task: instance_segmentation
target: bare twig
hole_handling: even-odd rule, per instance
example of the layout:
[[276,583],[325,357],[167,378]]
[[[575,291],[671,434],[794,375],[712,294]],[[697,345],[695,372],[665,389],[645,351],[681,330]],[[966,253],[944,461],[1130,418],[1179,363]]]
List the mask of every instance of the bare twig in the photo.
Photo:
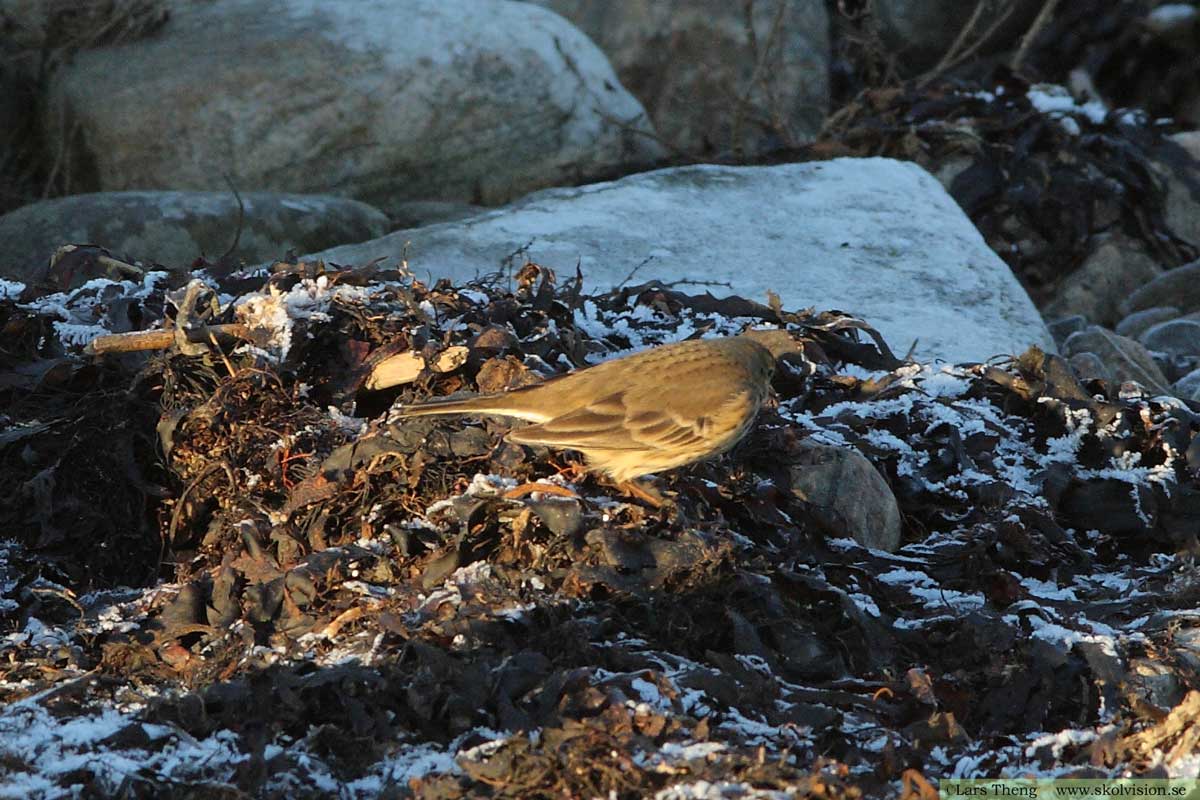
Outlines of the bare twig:
[[701,160],[699,155],[686,151],[673,142],[663,137],[653,130],[646,130],[634,126],[632,121],[621,119],[598,107],[592,110],[604,121],[615,126],[624,133],[634,134],[651,140],[663,147],[676,161],[686,163],[695,163]]
[[[893,48],[885,44],[874,0],[838,0],[835,22],[839,30],[839,46],[840,56],[854,65],[855,80],[860,86],[875,89],[885,89],[899,86],[901,82],[897,61],[898,57]],[[855,91],[856,97],[848,103],[843,103],[843,108],[857,106],[867,88]],[[816,139],[826,139],[831,127],[827,120]]]
[[642,267],[654,260],[654,256],[652,255],[645,258],[635,266],[621,282],[617,284],[614,288],[619,289],[624,287]]
[[54,161],[43,186],[42,197],[47,198],[52,196],[56,193],[55,186],[59,179],[60,169],[63,175],[61,190],[62,195],[67,194],[70,186],[71,173],[68,150],[80,130],[80,123],[76,120],[67,131],[65,108],[60,104],[58,124],[62,137],[59,142]]
[[928,74],[932,76],[942,73],[953,63],[980,21],[984,13],[991,6],[991,0],[978,0],[970,17],[939,61]]
[[1010,3],[1004,7],[1003,12],[999,14],[987,30],[983,32],[977,41],[968,48],[951,66],[955,66],[971,57],[985,44],[992,39],[996,33],[1009,19],[1016,9],[1016,3]]
[[1014,73],[1019,71],[1034,41],[1049,22],[1060,0],[1046,0],[1038,14],[1022,38],[1016,52],[1011,59],[1010,67]]
[[988,42],[1013,13],[1016,4],[1007,4],[988,28],[967,46],[966,42],[989,4],[989,0],[980,0],[974,12],[954,42],[936,66],[919,78],[915,84],[919,87],[923,87],[940,75],[974,56],[981,47]]
[[[176,342],[176,331],[170,328],[165,329],[98,336],[86,346],[84,353],[98,355],[108,353],[117,353],[167,349]],[[186,332],[189,341],[203,342],[214,336],[219,336],[246,339],[251,339],[249,329],[243,323],[229,323],[195,328]]]
[[218,263],[225,264],[237,249],[243,229],[245,214],[245,207],[239,192],[231,177],[226,173],[224,177],[238,205],[239,213],[233,241],[225,253],[218,258]]
[[769,78],[768,61],[772,52],[777,46],[782,33],[784,15],[787,9],[787,2],[777,2],[776,12],[772,20],[765,43],[760,44],[754,24],[754,10],[755,0],[745,0],[743,7],[744,18],[743,22],[751,57],[754,63],[754,69],[743,90],[734,94],[736,109],[731,126],[730,149],[737,157],[741,158],[743,147],[742,137],[747,117],[747,109],[758,110],[751,97],[756,85],[760,84],[767,102],[767,112],[765,116],[790,145],[791,137],[785,124],[779,125],[778,109],[774,107],[775,101]]
[[660,284],[666,288],[673,288],[677,286],[718,286],[731,289],[733,288],[732,283],[725,281],[711,281],[692,279],[681,279]]
[[228,357],[220,347],[214,331],[211,328],[208,332],[208,339],[215,351],[219,354],[228,373],[231,378],[236,378],[236,372]]

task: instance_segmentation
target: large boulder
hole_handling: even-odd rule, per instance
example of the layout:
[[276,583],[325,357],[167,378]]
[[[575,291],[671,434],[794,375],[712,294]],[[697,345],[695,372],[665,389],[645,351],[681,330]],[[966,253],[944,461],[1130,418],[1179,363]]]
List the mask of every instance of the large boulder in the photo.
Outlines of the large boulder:
[[53,147],[68,152],[72,174],[85,190],[170,189],[223,190],[227,175],[239,189],[336,193],[383,206],[411,199],[437,199],[495,204],[544,186],[568,183],[649,163],[661,153],[641,105],[622,87],[601,51],[577,29],[545,8],[504,0],[358,0],[352,3],[289,3],[282,0],[170,0],[167,23],[148,38],[83,51],[54,74],[44,122]]
[[559,13],[577,25],[605,51],[622,82],[645,105],[659,134],[671,145],[688,153],[729,152],[752,154],[802,142],[819,132],[829,103],[829,17],[823,0],[779,0],[746,4],[719,0],[532,0]]
[[64,244],[97,244],[117,254],[135,259],[150,259],[171,267],[185,267],[202,255],[213,260],[225,254],[250,263],[281,258],[290,250],[299,252],[382,236],[388,229],[388,219],[382,212],[364,203],[331,196],[264,193],[243,194],[241,209],[232,193],[132,191],[78,195],[27,205],[0,217],[0,276],[25,281],[36,280],[57,248]]
[[914,164],[886,159],[839,159],[833,161],[763,167],[694,166],[666,169],[584,187],[542,191],[505,208],[466,220],[395,232],[378,240],[326,250],[311,256],[346,265],[405,254],[416,275],[463,279],[520,266],[519,253],[568,277],[579,263],[590,289],[657,280],[686,282],[688,291],[737,294],[765,302],[769,289],[779,293],[785,307],[838,308],[861,316],[881,331],[901,356],[914,344],[917,357],[964,361],[1022,352],[1031,344],[1054,352],[1054,344],[1028,295],[936,179]]

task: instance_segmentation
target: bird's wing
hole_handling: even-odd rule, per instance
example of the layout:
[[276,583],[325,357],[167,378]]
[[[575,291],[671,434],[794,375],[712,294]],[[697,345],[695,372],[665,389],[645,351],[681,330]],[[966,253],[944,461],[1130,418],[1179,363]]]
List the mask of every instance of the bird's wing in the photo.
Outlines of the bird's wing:
[[509,433],[510,440],[530,444],[541,444],[580,450],[598,449],[607,450],[687,449],[703,446],[710,421],[704,417],[686,419],[669,408],[648,408],[640,402],[635,412],[628,405],[626,392],[619,391],[589,402],[584,406],[541,423],[520,428]]

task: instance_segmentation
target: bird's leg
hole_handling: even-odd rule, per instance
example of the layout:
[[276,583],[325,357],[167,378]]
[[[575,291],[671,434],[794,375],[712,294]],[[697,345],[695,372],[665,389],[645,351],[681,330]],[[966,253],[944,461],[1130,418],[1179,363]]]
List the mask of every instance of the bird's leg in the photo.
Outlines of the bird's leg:
[[616,484],[618,489],[632,498],[640,500],[656,510],[660,509],[669,501],[651,485],[640,483],[634,480],[627,480]]
[[557,471],[556,475],[561,476],[571,483],[575,483],[587,473],[586,468],[581,464],[575,461],[569,461],[566,466],[560,467],[556,467]]
[[555,484],[533,482],[529,482],[517,486],[504,492],[502,496],[506,499],[518,499],[536,492],[558,496],[578,499],[578,495],[569,489]]

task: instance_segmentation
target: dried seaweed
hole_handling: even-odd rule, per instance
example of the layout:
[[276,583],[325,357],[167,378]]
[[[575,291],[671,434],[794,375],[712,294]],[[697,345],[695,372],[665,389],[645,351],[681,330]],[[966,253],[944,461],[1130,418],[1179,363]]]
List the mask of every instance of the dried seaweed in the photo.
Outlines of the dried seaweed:
[[[46,351],[45,323],[31,306],[1,305],[13,333],[0,376],[10,407],[0,438],[0,467],[11,484],[29,486],[53,462],[53,505],[1,505],[14,540],[0,546],[0,612],[19,631],[1,643],[0,696],[28,716],[19,730],[0,712],[0,756],[18,773],[31,772],[20,743],[43,723],[68,726],[123,703],[129,721],[87,752],[136,753],[146,766],[122,778],[96,758],[84,772],[56,774],[60,787],[90,781],[101,795],[218,786],[261,797],[343,788],[352,796],[641,796],[702,781],[834,797],[873,795],[948,772],[957,757],[996,771],[1004,762],[1116,769],[1158,747],[1176,753],[1195,737],[1183,699],[1197,677],[1171,613],[1195,607],[1196,583],[1168,554],[1195,548],[1200,489],[1189,458],[1200,422],[1193,408],[1076,381],[1059,357],[1032,351],[1014,360],[939,369],[901,362],[862,320],[684,293],[654,283],[594,296],[532,264],[510,285],[495,276],[469,286],[423,285],[399,273],[286,266],[207,320],[255,328],[255,342],[88,361]],[[388,421],[387,407],[433,394],[502,390],[638,346],[763,323],[787,327],[798,345],[775,379],[776,403],[733,453],[656,479],[672,503],[649,509],[578,469],[573,454],[505,443],[506,422],[462,418]],[[794,463],[809,441],[861,451],[890,484],[904,518],[904,553],[871,552],[836,534],[791,486]],[[426,366],[454,347],[467,356],[386,389],[366,388],[373,366],[396,353],[417,352]],[[1123,738],[1048,754],[1028,744],[1041,730],[1096,730],[1118,718],[1130,728]],[[171,308],[166,287],[117,284],[146,319]],[[1155,663],[1163,679],[1140,685],[1133,664]],[[171,760],[167,740],[199,749],[185,761]],[[245,308],[275,322],[257,329]],[[415,752],[437,767],[414,769]]]
[[1111,112],[1103,122],[1086,123],[1080,132],[1035,109],[1028,98],[1029,82],[1000,68],[986,80],[971,84],[943,83],[868,90],[832,117],[825,133],[828,143],[814,145],[814,155],[835,143],[839,154],[887,156],[914,161],[934,173],[953,175],[948,190],[986,238],[991,249],[1006,261],[1039,305],[1052,298],[1059,283],[1091,253],[1093,236],[1118,230],[1139,242],[1164,265],[1176,266],[1196,257],[1195,247],[1174,235],[1165,222],[1166,188],[1151,164],[1156,159],[1171,159],[1163,132]]

